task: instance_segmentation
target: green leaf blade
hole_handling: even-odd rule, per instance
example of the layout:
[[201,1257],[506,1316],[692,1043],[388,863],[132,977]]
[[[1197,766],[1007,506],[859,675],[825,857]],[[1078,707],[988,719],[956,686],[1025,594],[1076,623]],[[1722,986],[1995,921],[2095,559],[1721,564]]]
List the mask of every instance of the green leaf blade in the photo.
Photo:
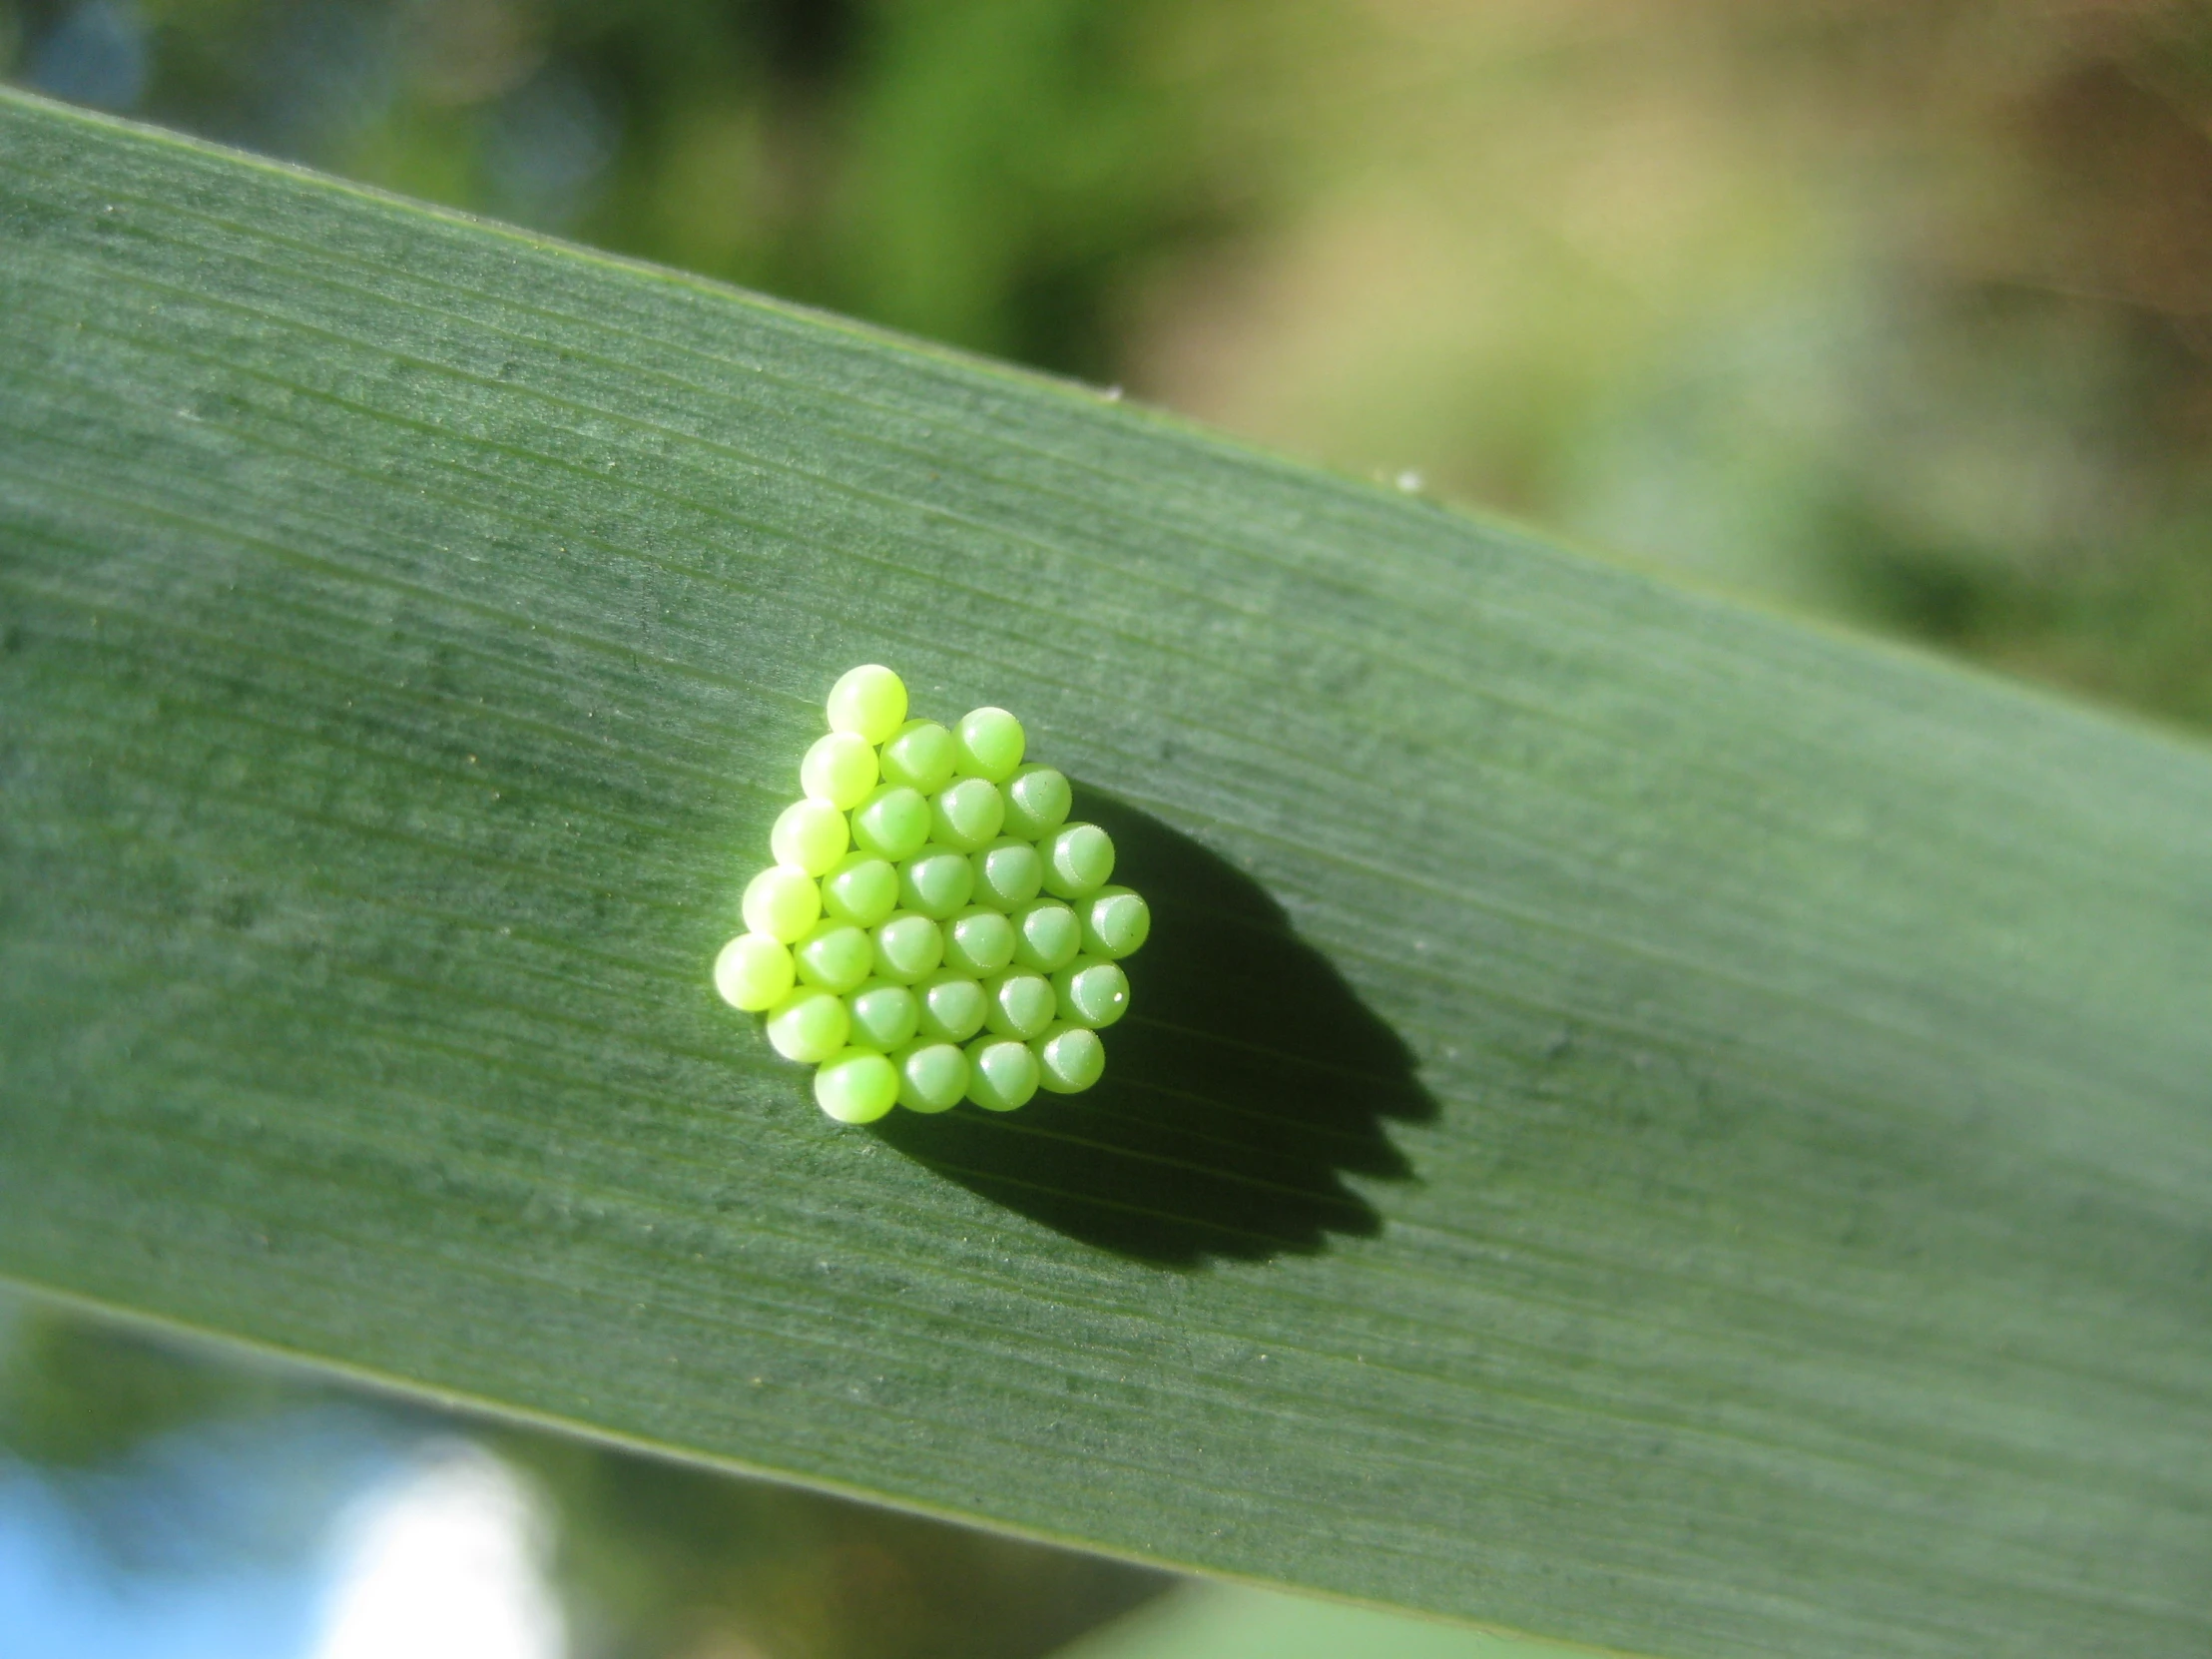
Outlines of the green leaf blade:
[[[22,1282],[573,1427],[1118,1551],[1659,1654],[2188,1650],[2212,1637],[2201,1587],[2212,1564],[2212,762],[2196,750],[1894,652],[1814,634],[1233,447],[1082,392],[19,98],[0,99],[0,1271]],[[1244,869],[1416,1057],[1438,1113],[1387,1128],[1414,1180],[1350,1179],[1381,1231],[1174,1272],[1069,1238],[821,1115],[706,978],[835,674],[863,659],[892,662],[938,719],[988,701],[1021,714],[1036,753]]]

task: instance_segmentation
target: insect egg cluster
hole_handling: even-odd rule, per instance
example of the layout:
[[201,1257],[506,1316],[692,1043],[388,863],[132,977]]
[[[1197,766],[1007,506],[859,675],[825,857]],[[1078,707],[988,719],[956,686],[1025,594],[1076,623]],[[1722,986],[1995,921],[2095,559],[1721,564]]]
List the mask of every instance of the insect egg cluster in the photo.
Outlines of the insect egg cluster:
[[898,1105],[932,1114],[966,1101],[995,1112],[1017,1110],[1038,1092],[1080,1093],[1101,1076],[1106,1059],[1099,1033],[1126,1012],[1129,992],[1119,961],[1144,943],[1151,920],[1143,898],[1111,883],[1115,847],[1099,826],[1069,822],[1071,787],[1057,770],[1025,761],[1025,734],[1016,717],[997,707],[974,709],[952,727],[908,717],[906,687],[890,669],[868,664],[842,675],[828,698],[829,733],[809,749],[799,769],[803,797],[782,812],[770,835],[774,863],[754,876],[743,892],[745,931],[722,949],[713,970],[717,991],[738,1009],[765,1014],[768,1040],[787,1059],[816,1066],[815,1095],[824,1112],[844,1123],[872,1122]]

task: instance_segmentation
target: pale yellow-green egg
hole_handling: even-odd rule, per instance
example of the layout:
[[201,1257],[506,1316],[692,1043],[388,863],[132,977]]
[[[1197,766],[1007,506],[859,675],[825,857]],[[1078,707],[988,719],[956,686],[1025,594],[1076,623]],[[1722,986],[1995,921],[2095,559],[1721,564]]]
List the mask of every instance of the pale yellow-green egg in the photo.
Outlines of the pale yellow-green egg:
[[795,963],[787,944],[765,932],[748,932],[730,940],[718,955],[714,969],[714,983],[719,994],[734,1007],[749,1012],[764,1012],[790,992],[795,983]]
[[844,855],[849,845],[849,833],[845,815],[827,802],[809,799],[794,803],[780,815],[772,830],[771,848],[778,862],[798,866],[814,877],[827,874]]
[[817,1065],[844,1048],[849,1031],[849,1014],[840,998],[829,991],[809,986],[799,986],[769,1011],[766,1028],[771,1045],[786,1059]]
[[810,799],[827,803],[840,812],[847,812],[862,802],[878,782],[878,762],[876,752],[864,739],[853,733],[831,733],[816,741],[802,761],[801,774],[803,793]]
[[814,1087],[818,1104],[830,1117],[846,1124],[863,1124],[883,1117],[896,1102],[899,1089],[899,1073],[882,1053],[869,1049],[847,1046],[822,1065],[816,1075]]
[[815,878],[798,865],[780,863],[760,871],[749,883],[742,898],[742,911],[748,928],[788,944],[798,941],[821,917],[821,893]]
[[828,698],[827,710],[831,732],[855,734],[871,745],[881,745],[894,735],[907,716],[907,690],[897,675],[881,665],[863,665],[846,672],[835,684]]

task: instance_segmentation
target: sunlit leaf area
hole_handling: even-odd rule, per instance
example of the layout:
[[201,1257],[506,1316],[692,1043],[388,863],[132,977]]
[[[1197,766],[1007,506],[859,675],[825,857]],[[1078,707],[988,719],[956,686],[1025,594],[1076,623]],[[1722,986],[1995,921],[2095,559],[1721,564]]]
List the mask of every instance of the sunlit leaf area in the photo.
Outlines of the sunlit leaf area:
[[[2193,3],[1652,0],[0,0],[0,75],[12,84],[1104,386],[1332,469],[1525,521],[1556,540],[1830,625],[1887,633],[2171,729],[2212,727],[2212,10]],[[1219,1583],[467,1414],[29,1296],[0,1299],[0,1659],[1076,1659],[1530,1658],[1564,1649]]]

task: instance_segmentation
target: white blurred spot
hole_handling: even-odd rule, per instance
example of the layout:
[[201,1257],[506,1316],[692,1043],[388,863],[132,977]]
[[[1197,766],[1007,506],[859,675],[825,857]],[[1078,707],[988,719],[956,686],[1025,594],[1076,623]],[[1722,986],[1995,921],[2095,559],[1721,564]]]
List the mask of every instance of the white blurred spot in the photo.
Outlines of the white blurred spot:
[[333,1582],[310,1659],[560,1659],[567,1651],[565,1622],[545,1573],[551,1530],[541,1505],[505,1463],[466,1442],[441,1442],[427,1447],[393,1479],[362,1497],[340,1520],[333,1542]]

